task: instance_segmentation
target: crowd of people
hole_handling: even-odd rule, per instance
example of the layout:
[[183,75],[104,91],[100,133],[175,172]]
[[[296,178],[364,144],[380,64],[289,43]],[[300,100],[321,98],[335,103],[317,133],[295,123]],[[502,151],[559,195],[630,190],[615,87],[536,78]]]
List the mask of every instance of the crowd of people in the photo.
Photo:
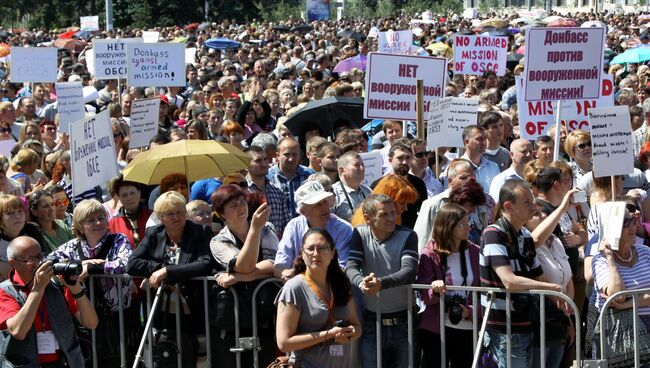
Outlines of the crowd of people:
[[[510,63],[504,77],[488,71],[479,76],[448,73],[445,95],[478,99],[478,119],[462,131],[463,147],[431,148],[415,133],[413,121],[384,120],[380,129],[363,130],[353,121],[329,131],[318,120],[292,131],[284,123],[307,103],[331,96],[365,97],[365,70],[333,71],[339,61],[377,50],[376,38],[366,37],[374,26],[380,31],[414,29],[414,42],[432,56],[451,58],[453,33],[471,33],[478,24],[455,14],[412,25],[410,17],[315,22],[295,32],[264,22],[239,25],[226,21],[201,28],[158,28],[161,43],[182,37],[189,47],[198,47],[194,61],[186,66],[186,87],[131,87],[116,80],[96,81],[86,65],[94,38],[142,37],[142,30],[128,29],[91,33],[83,50],[59,49],[58,81],[77,81],[97,89],[97,98],[86,102],[87,115],[109,110],[118,166],[123,168],[145,149],[129,149],[131,103],[141,98],[161,98],[158,131],[146,149],[185,139],[212,140],[234,145],[252,157],[247,170],[189,183],[186,173],[172,173],[150,187],[120,177],[84,193],[73,193],[69,137],[60,132],[56,90],[53,83],[11,84],[8,65],[0,65],[0,140],[16,141],[10,155],[0,157],[0,307],[3,359],[17,367],[80,367],[92,364],[88,340],[95,329],[99,367],[119,366],[121,332],[129,360],[134,357],[144,326],[147,288],[164,290],[154,319],[155,341],[150,347],[159,366],[176,366],[175,357],[158,352],[181,336],[182,367],[195,367],[202,351],[198,337],[209,331],[213,366],[235,367],[236,355],[231,350],[236,336],[249,336],[257,323],[260,367],[286,352],[293,367],[375,367],[377,363],[377,327],[381,329],[381,357],[384,367],[407,367],[411,348],[417,367],[469,367],[473,356],[473,317],[489,314],[484,351],[498,367],[538,367],[543,353],[547,367],[568,367],[575,358],[575,321],[585,321],[587,358],[599,354],[595,320],[608,297],[619,291],[649,287],[650,201],[650,139],[650,68],[637,64],[609,64],[612,57],[631,47],[644,47],[650,40],[641,14],[581,13],[567,15],[578,22],[600,21],[607,27],[605,71],[614,77],[616,104],[629,107],[631,122],[619,121],[622,130],[633,130],[635,172],[614,178],[593,176],[590,131],[554,126],[534,141],[520,138],[514,77],[524,71],[523,62]],[[500,293],[490,310],[475,311],[471,294],[454,290],[450,286],[484,286],[505,288],[509,291],[546,290],[563,293],[578,305],[581,318],[560,298],[546,298],[546,351],[540,349],[538,301],[527,294],[513,294],[511,306]],[[602,221],[613,199],[627,203],[618,247],[599,241]],[[0,32],[1,40],[13,46],[37,46],[57,38],[57,31]],[[383,161],[381,176],[367,185],[361,153],[378,149]],[[225,36],[242,42],[238,48],[221,50],[205,47],[206,39]],[[506,30],[511,55],[523,45],[526,26]],[[79,267],[78,276],[53,278],[55,266]],[[640,301],[641,329],[650,329],[650,312],[645,298]],[[414,312],[416,329],[409,344],[408,313]],[[200,276],[213,276],[206,301]],[[416,293],[405,287],[413,283],[432,285],[430,289]],[[241,353],[242,366],[253,366],[252,351]],[[631,300],[621,299],[613,303],[622,311],[631,310]],[[239,299],[239,325],[235,324],[233,288]],[[362,39],[336,37],[341,30],[364,35]],[[257,289],[257,320],[253,321],[250,306]],[[560,134],[560,157],[554,160],[555,134]],[[510,308],[512,336],[506,334],[506,310]],[[444,320],[439,320],[441,300],[445,301]],[[203,321],[206,305],[210,321]],[[443,345],[447,362],[441,364]],[[278,283],[260,283],[274,277]],[[440,343],[443,328],[447,343]]]

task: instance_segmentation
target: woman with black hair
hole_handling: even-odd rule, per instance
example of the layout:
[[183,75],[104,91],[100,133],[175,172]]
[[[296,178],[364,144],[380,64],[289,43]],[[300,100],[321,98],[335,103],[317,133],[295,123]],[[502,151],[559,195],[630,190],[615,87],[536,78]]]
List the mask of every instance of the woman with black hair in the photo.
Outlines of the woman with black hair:
[[304,235],[300,255],[294,262],[294,277],[285,284],[275,301],[278,307],[276,337],[278,346],[282,352],[292,352],[290,361],[303,368],[318,367],[352,367],[352,342],[360,337],[362,333],[351,292],[351,284],[338,264],[338,258],[332,236],[323,228],[311,228]]

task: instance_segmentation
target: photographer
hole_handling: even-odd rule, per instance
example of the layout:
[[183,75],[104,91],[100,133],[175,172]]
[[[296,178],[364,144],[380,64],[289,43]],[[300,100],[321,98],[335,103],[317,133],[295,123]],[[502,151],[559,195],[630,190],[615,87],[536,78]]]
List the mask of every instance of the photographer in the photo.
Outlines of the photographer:
[[54,273],[51,261],[41,262],[43,258],[41,247],[33,238],[22,236],[12,240],[7,249],[9,263],[12,269],[7,280],[0,284],[0,328],[8,332],[1,335],[3,340],[0,344],[4,349],[0,363],[4,367],[9,363],[14,366],[29,367],[63,367],[80,368],[84,367],[84,360],[71,315],[75,316],[80,324],[87,328],[94,329],[98,323],[97,313],[74,276],[69,278],[72,284],[60,277],[66,288],[62,288],[51,280]]
[[446,357],[448,362],[444,366],[457,367],[469,367],[472,362],[473,337],[472,332],[472,301],[465,292],[445,291],[445,285],[480,286],[479,267],[479,246],[467,240],[470,230],[469,214],[460,204],[448,203],[439,210],[433,225],[432,235],[421,255],[418,269],[416,283],[431,284],[432,288],[419,294],[427,307],[421,319],[418,332],[425,361],[422,367],[439,367],[441,362],[440,345],[440,298],[445,297],[445,308],[447,312],[444,323],[446,340],[455,342],[447,345]]

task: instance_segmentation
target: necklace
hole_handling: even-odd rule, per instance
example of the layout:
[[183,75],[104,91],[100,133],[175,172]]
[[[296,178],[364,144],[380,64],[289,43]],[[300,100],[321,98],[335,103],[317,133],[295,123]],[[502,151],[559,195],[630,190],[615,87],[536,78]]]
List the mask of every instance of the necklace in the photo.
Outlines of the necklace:
[[635,254],[633,249],[631,248],[629,252],[629,254],[628,258],[624,259],[619,256],[617,252],[613,252],[614,256],[622,263],[631,263],[634,258]]

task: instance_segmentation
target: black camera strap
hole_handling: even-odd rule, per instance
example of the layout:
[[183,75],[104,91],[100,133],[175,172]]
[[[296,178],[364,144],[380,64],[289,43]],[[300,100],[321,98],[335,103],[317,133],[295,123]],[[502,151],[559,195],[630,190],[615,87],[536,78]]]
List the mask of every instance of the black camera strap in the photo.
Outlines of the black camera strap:
[[[466,251],[465,247],[461,247],[460,253],[461,275],[463,279],[461,286],[467,286],[467,280],[468,272],[466,259],[465,255],[465,251]],[[449,269],[447,261],[447,255],[441,255],[441,260],[443,279],[444,281],[446,274]]]

